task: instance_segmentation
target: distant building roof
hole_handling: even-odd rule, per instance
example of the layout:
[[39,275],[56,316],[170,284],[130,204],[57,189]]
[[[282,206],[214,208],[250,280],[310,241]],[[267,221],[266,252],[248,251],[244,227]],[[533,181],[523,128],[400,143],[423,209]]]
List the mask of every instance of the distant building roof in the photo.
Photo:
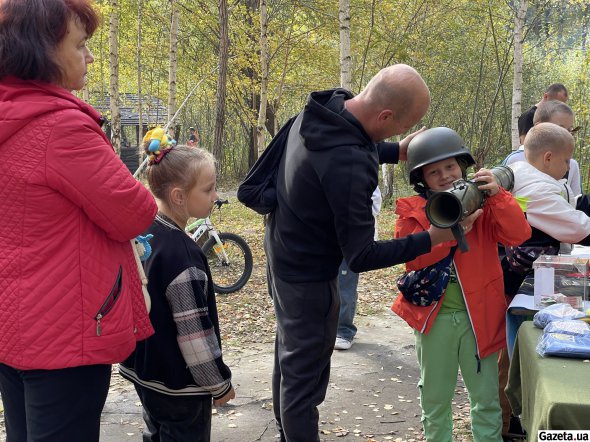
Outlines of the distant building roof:
[[[166,124],[168,120],[168,109],[159,98],[147,95],[142,95],[142,119],[144,125]],[[121,103],[120,107],[121,115],[121,126],[138,126],[139,122],[139,96],[134,93],[121,93],[120,96]],[[108,114],[110,111],[110,96],[99,97],[97,93],[91,96],[90,102],[97,110],[103,114]]]

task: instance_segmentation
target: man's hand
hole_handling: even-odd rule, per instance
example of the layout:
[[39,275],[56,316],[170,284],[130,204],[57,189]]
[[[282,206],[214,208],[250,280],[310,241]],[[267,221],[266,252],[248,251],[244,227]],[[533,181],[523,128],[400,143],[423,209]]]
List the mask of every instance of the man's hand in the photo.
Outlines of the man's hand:
[[216,406],[220,406],[224,405],[231,400],[235,398],[235,392],[232,385],[230,390],[222,397],[218,399],[214,399],[213,401],[213,405]]
[[[455,241],[451,228],[443,229],[431,225],[427,232],[430,234],[431,240],[431,248],[438,244],[449,241]],[[473,213],[465,218],[460,224],[461,227],[462,225],[464,236],[471,231],[473,224],[478,217],[483,213],[483,209],[478,209]]]
[[421,129],[409,135],[403,139],[399,142],[399,160],[402,161],[406,161],[407,159],[407,152],[408,146],[411,140],[418,134],[426,130],[427,129],[424,125]]

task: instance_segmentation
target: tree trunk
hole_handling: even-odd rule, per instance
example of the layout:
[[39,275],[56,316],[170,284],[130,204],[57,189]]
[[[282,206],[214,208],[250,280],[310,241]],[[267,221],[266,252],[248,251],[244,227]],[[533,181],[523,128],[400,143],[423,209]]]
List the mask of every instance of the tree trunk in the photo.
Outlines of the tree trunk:
[[138,26],[137,49],[137,79],[138,101],[138,117],[137,140],[139,162],[141,163],[145,154],[142,141],[143,139],[143,124],[142,81],[141,49],[142,41],[142,14],[143,2],[142,0],[138,0]]
[[82,99],[86,102],[88,103],[89,101],[89,91],[87,82],[86,80],[82,90]]
[[[246,95],[244,99],[248,106],[247,112],[257,115],[260,108],[259,92],[255,85],[259,83],[258,74],[254,68],[249,65],[242,69],[243,75],[249,79],[252,86],[252,90],[246,90]],[[245,10],[244,19],[248,28],[252,28],[252,32],[247,32],[247,37],[252,47],[256,47],[260,43],[256,38],[254,31],[254,21],[253,17],[258,15],[257,9],[259,5],[259,0],[244,0]],[[256,123],[248,123],[245,128],[247,140],[248,152],[248,168],[252,167],[258,157],[257,138],[257,132]]]
[[267,33],[268,29],[267,0],[260,0],[259,8],[260,10],[260,51],[261,71],[260,94],[258,118],[256,129],[256,146],[258,157],[263,152],[265,145],[265,128],[267,108],[269,61],[268,37]]
[[512,113],[511,118],[512,122],[511,133],[512,149],[517,150],[520,144],[518,130],[518,118],[521,113],[522,99],[523,56],[522,51],[524,37],[523,32],[524,23],[527,9],[527,0],[520,0],[515,16],[514,29],[514,74],[513,83],[512,106]]
[[228,11],[227,0],[218,0],[220,40],[219,49],[219,69],[216,96],[216,112],[214,136],[212,152],[218,163],[219,167],[219,173],[221,174],[223,170],[223,144],[226,108],[226,89],[228,62],[229,41],[228,30]]
[[175,0],[170,0],[172,12],[171,23],[170,38],[169,61],[169,73],[168,96],[168,123],[171,128],[175,126],[173,121],[171,121],[176,112],[176,91],[177,69],[178,62],[177,57],[177,49],[179,26],[179,11]]
[[340,34],[340,81],[341,87],[349,90],[352,88],[351,79],[351,73],[350,32],[350,0],[339,0],[339,12]]
[[381,167],[382,177],[383,177],[381,190],[383,201],[390,199],[394,194],[394,170],[395,164],[382,164]]
[[121,153],[121,119],[119,103],[119,67],[118,44],[119,22],[119,7],[118,0],[111,0],[111,7],[109,31],[109,50],[110,72],[110,100],[111,122],[111,141],[116,152],[119,156]]

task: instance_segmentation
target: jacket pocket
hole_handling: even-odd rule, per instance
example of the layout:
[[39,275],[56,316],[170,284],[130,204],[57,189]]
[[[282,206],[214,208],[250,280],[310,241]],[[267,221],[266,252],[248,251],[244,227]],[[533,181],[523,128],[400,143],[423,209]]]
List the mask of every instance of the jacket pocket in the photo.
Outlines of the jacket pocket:
[[120,265],[119,268],[118,273],[114,284],[109,294],[106,298],[99,310],[95,316],[96,323],[96,332],[97,336],[101,336],[101,320],[112,310],[120,296],[122,287],[122,268]]

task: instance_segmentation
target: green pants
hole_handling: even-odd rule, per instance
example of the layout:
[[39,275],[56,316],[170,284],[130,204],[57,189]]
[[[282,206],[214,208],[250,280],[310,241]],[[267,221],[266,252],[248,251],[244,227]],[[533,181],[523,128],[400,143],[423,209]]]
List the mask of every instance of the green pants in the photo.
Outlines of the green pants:
[[419,384],[422,412],[422,421],[427,442],[452,442],[452,405],[458,374],[460,368],[469,396],[473,437],[475,442],[502,442],[501,434],[502,422],[498,391],[498,375],[497,354],[491,355],[481,360],[479,374],[478,367],[476,341],[468,315],[465,310],[451,313],[439,313],[428,335],[416,332],[416,347],[421,376]]

